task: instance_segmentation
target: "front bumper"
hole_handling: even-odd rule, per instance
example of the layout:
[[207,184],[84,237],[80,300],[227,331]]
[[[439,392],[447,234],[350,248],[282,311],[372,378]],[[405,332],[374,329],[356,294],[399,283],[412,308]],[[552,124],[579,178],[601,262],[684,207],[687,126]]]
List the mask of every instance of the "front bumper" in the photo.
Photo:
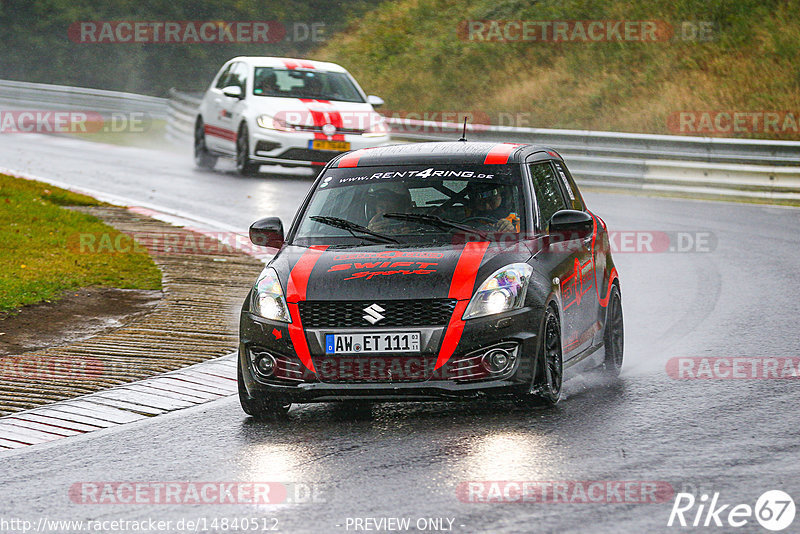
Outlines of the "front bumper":
[[[529,391],[537,370],[537,334],[528,328],[539,323],[530,317],[536,313],[528,307],[498,316],[467,321],[456,351],[447,363],[437,371],[433,371],[445,327],[431,328],[416,327],[380,329],[375,331],[422,331],[422,353],[411,356],[399,354],[365,356],[326,356],[321,353],[319,339],[324,339],[325,329],[307,330],[306,336],[317,373],[309,372],[300,362],[289,338],[285,324],[269,321],[246,312],[241,314],[240,329],[239,362],[246,391],[250,397],[298,403],[350,400],[399,401],[435,400],[515,395]],[[458,366],[470,366],[488,350],[499,347],[516,350],[513,363],[506,371],[496,374],[487,372],[472,374]],[[265,378],[255,371],[253,350],[267,351],[277,357],[279,367],[288,366],[301,372],[290,371],[291,381],[275,377]],[[390,369],[415,369],[417,373],[392,375]],[[380,371],[376,374],[374,364],[386,359],[392,362],[379,367]],[[347,368],[348,377],[335,372]]]
[[[308,143],[316,138],[313,132],[280,132],[257,127],[252,131],[250,152],[252,161],[267,164],[276,164],[286,166],[323,166],[343,152],[328,150],[312,150]],[[390,143],[390,136],[374,137],[365,137],[353,134],[344,134],[344,141],[350,143],[351,150],[385,145]]]

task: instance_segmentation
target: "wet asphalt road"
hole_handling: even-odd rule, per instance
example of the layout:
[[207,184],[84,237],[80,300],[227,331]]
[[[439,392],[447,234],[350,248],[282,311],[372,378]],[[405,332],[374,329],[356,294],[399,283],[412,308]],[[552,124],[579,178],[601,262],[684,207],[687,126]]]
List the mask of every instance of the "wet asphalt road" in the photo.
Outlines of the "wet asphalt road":
[[[792,380],[678,380],[668,377],[665,364],[673,357],[798,357],[800,209],[587,193],[590,208],[605,219],[611,230],[709,232],[716,244],[711,252],[618,253],[614,256],[621,279],[626,328],[625,362],[620,380],[610,385],[593,376],[567,384],[567,398],[555,408],[523,409],[504,403],[383,404],[358,414],[328,404],[294,407],[286,421],[259,424],[244,416],[235,397],[142,422],[0,455],[0,519],[48,520],[169,520],[175,532],[177,520],[207,518],[208,532],[226,532],[219,520],[249,517],[276,518],[279,532],[355,532],[355,518],[410,517],[412,533],[420,519],[439,518],[455,532],[668,532],[672,531],[765,532],[752,517],[743,528],[667,527],[673,498],[657,503],[465,503],[456,494],[460,483],[471,481],[662,481],[679,491],[719,492],[720,504],[754,504],[761,493],[778,488],[800,499],[799,382]],[[241,178],[229,172],[196,172],[188,155],[119,148],[37,136],[4,136],[0,151],[0,165],[198,215],[243,228],[260,216],[280,215],[287,224],[309,185],[309,180],[271,177]],[[68,495],[72,484],[91,481],[286,482],[297,488],[316,486],[316,502],[267,505],[75,504]],[[786,532],[800,532],[800,517]],[[90,532],[84,527],[51,531]]]

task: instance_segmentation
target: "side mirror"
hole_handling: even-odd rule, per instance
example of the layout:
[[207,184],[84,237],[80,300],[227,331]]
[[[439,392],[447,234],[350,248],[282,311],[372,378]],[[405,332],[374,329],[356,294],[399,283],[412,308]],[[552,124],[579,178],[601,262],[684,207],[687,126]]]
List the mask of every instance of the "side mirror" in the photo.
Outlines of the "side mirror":
[[377,96],[373,95],[369,95],[367,98],[367,103],[371,105],[375,108],[382,107],[385,103],[383,99]]
[[251,225],[249,229],[249,236],[252,243],[259,246],[275,248],[280,248],[284,242],[284,232],[282,223],[280,219],[276,217],[269,217],[258,220]]
[[243,93],[241,87],[237,86],[226,86],[222,91],[225,96],[239,99],[243,98]]
[[594,223],[591,215],[583,211],[573,210],[560,210],[553,215],[549,223],[549,234],[557,241],[566,241],[578,239],[584,239],[592,234]]

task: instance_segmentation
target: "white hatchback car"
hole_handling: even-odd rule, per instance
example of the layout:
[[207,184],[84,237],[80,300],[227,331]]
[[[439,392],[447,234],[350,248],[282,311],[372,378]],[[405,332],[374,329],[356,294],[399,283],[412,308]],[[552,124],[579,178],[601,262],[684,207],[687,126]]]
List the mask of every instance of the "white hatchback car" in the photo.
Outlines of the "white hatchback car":
[[195,121],[194,140],[195,163],[202,168],[213,168],[218,157],[234,157],[239,173],[255,174],[263,164],[310,168],[318,171],[330,160],[341,152],[387,144],[390,140],[388,127],[383,117],[373,110],[384,103],[378,96],[367,96],[352,76],[342,67],[333,63],[275,57],[237,57],[224,64],[205,93]]

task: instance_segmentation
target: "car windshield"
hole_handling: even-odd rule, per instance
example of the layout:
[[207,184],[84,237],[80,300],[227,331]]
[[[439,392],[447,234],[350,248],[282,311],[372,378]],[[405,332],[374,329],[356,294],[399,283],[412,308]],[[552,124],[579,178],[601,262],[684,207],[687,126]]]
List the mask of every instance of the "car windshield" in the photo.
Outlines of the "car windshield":
[[470,234],[484,238],[513,237],[526,231],[526,209],[519,168],[515,165],[438,165],[427,165],[380,167],[332,168],[325,172],[300,220],[294,239],[295,243],[304,245],[370,243],[382,237],[410,243],[449,242],[456,235]]
[[286,69],[267,67],[256,67],[254,73],[253,95],[262,96],[292,98],[302,98],[350,102],[365,102],[363,96],[346,73],[314,70]]

